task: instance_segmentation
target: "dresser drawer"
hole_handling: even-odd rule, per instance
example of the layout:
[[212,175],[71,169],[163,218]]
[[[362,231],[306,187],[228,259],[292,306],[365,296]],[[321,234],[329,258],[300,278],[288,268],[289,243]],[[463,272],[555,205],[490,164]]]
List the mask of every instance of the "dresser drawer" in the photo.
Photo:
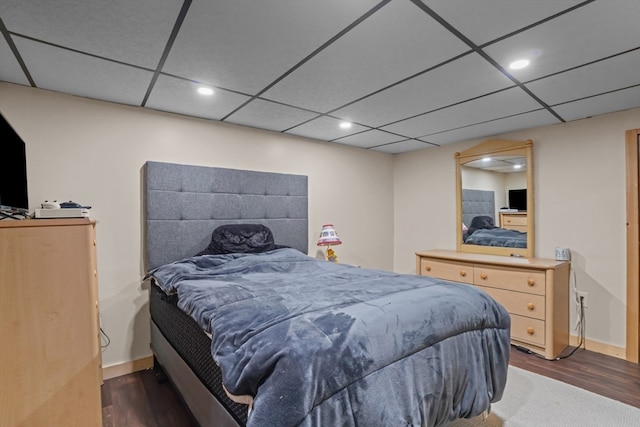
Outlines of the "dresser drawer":
[[511,314],[515,314],[534,318],[544,320],[546,315],[545,308],[545,297],[540,295],[516,292],[500,289],[481,286],[477,286],[486,292],[502,305]]
[[451,262],[426,258],[422,258],[420,264],[420,275],[429,276],[446,280],[461,282],[471,284],[473,284],[474,274],[474,267],[472,263]]
[[527,215],[501,215],[502,222],[501,226],[504,228],[509,228],[509,226],[522,226],[526,227],[527,223]]
[[514,339],[544,347],[545,343],[545,323],[544,321],[514,314],[511,314],[511,337]]
[[496,267],[496,266],[487,267],[476,264],[474,270],[474,284],[478,285],[541,295],[545,295],[545,272],[538,270],[527,270]]
[[[472,284],[485,292],[505,307],[511,318],[511,337],[513,342],[536,351],[547,359],[554,359],[569,345],[569,280],[570,266],[567,262],[548,259],[508,257],[440,250],[432,251],[416,252],[416,270],[417,274]],[[501,217],[509,217],[526,221],[526,216],[515,213],[502,213]]]

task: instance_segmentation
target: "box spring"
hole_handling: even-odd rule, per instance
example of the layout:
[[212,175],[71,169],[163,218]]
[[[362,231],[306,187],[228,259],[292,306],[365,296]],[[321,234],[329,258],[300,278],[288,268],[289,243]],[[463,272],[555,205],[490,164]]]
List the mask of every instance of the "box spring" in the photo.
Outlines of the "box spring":
[[[170,345],[191,370],[199,380],[241,427],[246,425],[247,415],[247,406],[235,403],[228,398],[222,387],[222,378],[220,370],[213,360],[211,354],[211,340],[192,318],[177,307],[177,296],[168,296],[158,287],[152,283],[150,294],[150,310],[152,322]],[[155,354],[162,366],[163,360]]]

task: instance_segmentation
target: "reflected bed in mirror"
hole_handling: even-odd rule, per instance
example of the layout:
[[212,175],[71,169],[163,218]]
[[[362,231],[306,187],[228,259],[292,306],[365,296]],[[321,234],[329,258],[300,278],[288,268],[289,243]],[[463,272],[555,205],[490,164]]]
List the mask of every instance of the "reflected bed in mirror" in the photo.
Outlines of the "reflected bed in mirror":
[[534,257],[534,219],[532,141],[487,140],[483,143],[455,155],[456,163],[457,205],[457,251],[510,256]]

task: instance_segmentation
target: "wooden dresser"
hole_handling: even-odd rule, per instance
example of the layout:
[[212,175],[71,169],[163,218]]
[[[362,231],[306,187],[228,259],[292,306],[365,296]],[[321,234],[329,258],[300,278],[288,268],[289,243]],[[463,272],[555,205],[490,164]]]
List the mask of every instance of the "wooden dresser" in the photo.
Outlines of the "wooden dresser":
[[101,356],[99,330],[95,223],[87,219],[31,220],[0,220],[0,427],[31,426],[102,426],[101,391]]
[[555,358],[569,345],[569,262],[547,259],[508,257],[441,250],[416,252],[416,266],[417,274],[470,284],[480,287],[505,307],[511,316],[511,338],[513,344],[524,347],[549,359]]
[[527,232],[527,212],[499,212],[499,218],[500,220],[499,225],[501,228],[510,229],[516,230],[522,232]]

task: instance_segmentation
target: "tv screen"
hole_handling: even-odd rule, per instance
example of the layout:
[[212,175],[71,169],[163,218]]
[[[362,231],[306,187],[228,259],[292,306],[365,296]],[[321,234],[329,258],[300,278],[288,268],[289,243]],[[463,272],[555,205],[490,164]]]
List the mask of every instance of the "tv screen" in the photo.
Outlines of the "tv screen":
[[509,205],[509,209],[516,209],[519,211],[527,211],[527,189],[513,189],[508,191]]
[[25,145],[23,141],[0,112],[0,170],[3,171],[3,176],[0,180],[0,209],[24,214],[28,213],[27,177]]

